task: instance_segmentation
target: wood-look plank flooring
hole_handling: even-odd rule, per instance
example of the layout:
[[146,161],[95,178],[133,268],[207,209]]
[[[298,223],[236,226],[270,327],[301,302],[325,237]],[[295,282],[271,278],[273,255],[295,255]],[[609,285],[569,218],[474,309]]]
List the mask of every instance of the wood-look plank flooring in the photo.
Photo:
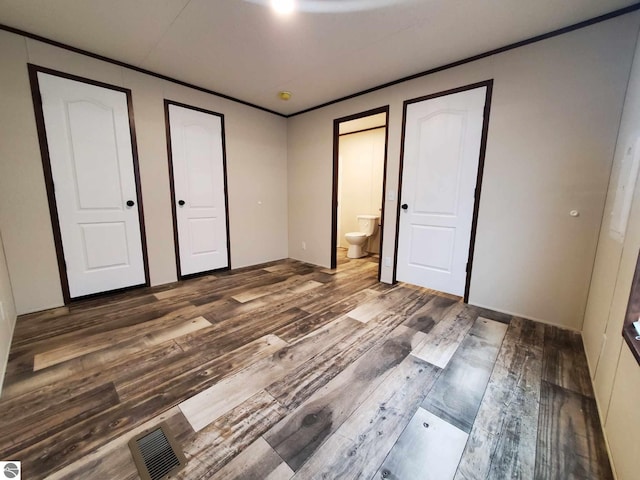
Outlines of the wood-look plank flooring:
[[126,442],[132,437],[166,420],[189,460],[177,479],[416,479],[612,479],[611,472],[579,334],[465,304],[455,297],[404,284],[388,285],[377,282],[376,258],[349,260],[340,251],[338,268],[330,271],[290,259],[83,302],[18,318],[0,404],[0,460],[22,460],[23,479],[139,479]]

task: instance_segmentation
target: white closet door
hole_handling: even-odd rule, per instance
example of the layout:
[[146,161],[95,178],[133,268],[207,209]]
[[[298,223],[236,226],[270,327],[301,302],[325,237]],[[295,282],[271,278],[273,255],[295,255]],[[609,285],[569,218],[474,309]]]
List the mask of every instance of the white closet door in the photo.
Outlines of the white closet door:
[[229,267],[224,155],[223,148],[223,118],[219,115],[168,103],[168,112],[171,147],[171,159],[175,208],[180,275],[183,276],[222,268]]
[[143,284],[146,282],[143,254],[127,97],[124,92],[39,72],[37,76],[42,100],[42,108],[58,218],[70,298]]
[[402,193],[398,245],[397,279],[409,283],[460,296],[464,294],[470,243],[485,105],[486,86],[409,104],[406,113],[402,182]]

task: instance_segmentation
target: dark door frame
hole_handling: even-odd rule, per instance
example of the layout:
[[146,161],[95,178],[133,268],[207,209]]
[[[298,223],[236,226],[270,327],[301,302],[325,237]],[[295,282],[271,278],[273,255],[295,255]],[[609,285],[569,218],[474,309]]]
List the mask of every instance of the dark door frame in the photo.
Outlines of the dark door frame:
[[399,174],[396,215],[396,231],[392,283],[398,283],[396,278],[398,257],[398,244],[400,229],[400,210],[402,202],[402,188],[406,123],[407,107],[411,104],[478,88],[486,87],[485,103],[483,115],[483,123],[476,183],[469,252],[463,301],[467,303],[468,301],[474,254],[478,215],[481,192],[487,142],[489,122],[493,85],[493,79],[484,81],[412,99],[403,102],[403,112]]
[[332,219],[331,242],[331,268],[334,269],[337,265],[337,220],[338,198],[338,177],[339,155],[339,140],[340,136],[339,127],[341,123],[382,113],[385,113],[385,147],[383,171],[382,199],[381,212],[380,245],[380,255],[378,270],[378,280],[380,280],[382,260],[383,232],[384,228],[384,205],[386,185],[388,147],[389,121],[389,105],[334,119],[333,126],[333,173],[332,196]]
[[[171,202],[173,224],[174,244],[177,276],[179,280],[206,275],[216,271],[225,271],[231,269],[231,249],[229,223],[229,210],[228,191],[225,129],[224,114],[208,110],[198,107],[166,99],[164,101],[166,136]],[[176,200],[174,178],[169,111],[169,105],[172,105],[216,116],[221,119],[222,160],[223,160],[223,178],[225,205],[225,211],[227,254],[227,266],[221,268],[199,272],[193,274],[185,275],[181,274],[179,244],[177,220]]]
[[[149,269],[143,208],[134,115],[131,90],[121,87],[89,79],[29,63],[28,70],[38,136],[52,227],[64,304],[68,304],[74,301],[112,294],[150,285]],[[132,153],[141,241],[145,280],[142,284],[71,298],[70,294],[56,200],[48,145],[38,77],[39,72],[67,79],[124,93],[126,96],[128,111]]]

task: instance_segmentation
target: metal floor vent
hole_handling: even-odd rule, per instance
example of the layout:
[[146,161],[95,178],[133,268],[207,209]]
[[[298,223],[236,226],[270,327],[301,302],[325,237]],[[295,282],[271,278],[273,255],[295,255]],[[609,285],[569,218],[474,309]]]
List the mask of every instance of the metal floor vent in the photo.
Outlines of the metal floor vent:
[[131,439],[129,443],[133,458],[140,475],[141,480],[164,480],[169,478],[183,468],[186,464],[186,459],[169,429],[167,424],[163,422],[158,427],[144,432]]

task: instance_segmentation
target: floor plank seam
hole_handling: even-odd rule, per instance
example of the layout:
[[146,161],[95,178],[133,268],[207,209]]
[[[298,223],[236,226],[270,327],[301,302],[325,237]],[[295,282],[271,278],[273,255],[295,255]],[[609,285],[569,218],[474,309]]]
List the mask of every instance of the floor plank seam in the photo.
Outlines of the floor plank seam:
[[[566,478],[568,465],[585,477],[609,479],[610,468],[591,392],[583,379],[586,366],[582,345],[575,333],[461,303],[460,298],[401,283],[388,285],[377,282],[377,264],[369,259],[352,261],[339,252],[338,268],[330,270],[292,260],[277,261],[115,296],[108,301],[93,299],[66,307],[21,317],[16,328],[0,410],[18,436],[0,442],[0,457],[19,456],[26,474],[32,479],[136,478],[125,439],[167,417],[193,461],[177,479],[222,478],[244,478],[243,473],[260,475],[260,465],[242,452],[262,451],[272,463],[260,478],[378,478],[384,468],[406,480],[415,478],[409,465],[420,465],[420,474],[447,467],[452,478]],[[208,390],[220,391],[221,385],[234,385],[230,378],[245,382],[219,399],[229,407],[200,430],[195,431],[178,405]],[[476,335],[473,328],[503,329],[502,337]],[[431,461],[428,453],[444,446],[447,438],[456,445]],[[432,344],[421,359],[417,349],[424,342]],[[434,450],[409,449],[413,440]],[[576,448],[567,450],[569,435],[575,435]],[[439,394],[449,384],[460,393]],[[482,354],[485,342],[490,338],[490,356]],[[428,430],[421,418],[431,418],[435,422]],[[40,371],[33,372],[38,353]]]

